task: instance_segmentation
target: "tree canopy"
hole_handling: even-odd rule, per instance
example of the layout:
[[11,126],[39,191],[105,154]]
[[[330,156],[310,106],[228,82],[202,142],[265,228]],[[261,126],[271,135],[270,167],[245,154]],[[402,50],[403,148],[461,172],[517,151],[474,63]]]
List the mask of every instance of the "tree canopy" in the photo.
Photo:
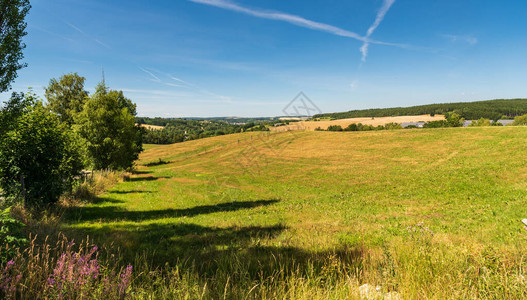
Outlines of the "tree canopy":
[[17,78],[17,71],[27,65],[19,61],[24,58],[22,50],[26,47],[21,39],[28,33],[25,31],[27,24],[24,19],[28,13],[31,6],[28,0],[1,0],[0,3],[0,92],[5,92],[11,88],[11,83]]
[[124,169],[132,167],[139,154],[142,150],[142,129],[135,125],[135,121],[136,105],[131,100],[126,98],[121,91],[117,91],[109,90],[104,84],[100,84],[97,88],[96,92],[91,96],[85,104],[82,112],[76,118],[76,126],[81,136],[85,139],[88,155],[94,168],[99,169]]
[[49,109],[60,117],[62,121],[70,125],[74,123],[75,116],[82,111],[88,96],[88,92],[84,90],[84,86],[85,78],[75,73],[64,75],[58,79],[51,79],[48,86],[45,91],[45,95],[48,101],[48,105]]
[[0,186],[8,200],[24,200],[26,205],[54,203],[59,199],[60,195],[71,187],[75,176],[82,168],[77,139],[69,128],[55,115],[51,113],[31,94],[13,93],[11,99],[0,111],[0,119],[5,128],[0,136]]

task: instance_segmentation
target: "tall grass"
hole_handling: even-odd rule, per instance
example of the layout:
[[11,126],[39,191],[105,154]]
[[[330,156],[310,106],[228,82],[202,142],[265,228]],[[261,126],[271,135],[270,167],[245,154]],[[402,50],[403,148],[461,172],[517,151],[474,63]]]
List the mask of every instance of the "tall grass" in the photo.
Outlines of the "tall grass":
[[[110,246],[97,247],[88,239],[77,243],[61,235],[55,238],[56,242],[46,239],[44,243],[39,245],[34,237],[27,248],[21,251],[1,269],[0,288],[3,297],[11,299],[47,298],[52,299],[89,299],[96,298],[119,299],[125,298],[138,299],[357,299],[361,298],[382,299],[460,298],[467,299],[496,298],[521,299],[527,297],[526,281],[524,277],[525,255],[520,252],[505,252],[489,247],[478,250],[453,251],[443,246],[426,233],[416,233],[411,242],[401,240],[386,248],[343,247],[323,252],[310,252],[298,253],[293,250],[259,248],[246,251],[232,250],[221,253],[211,253],[212,259],[206,260],[190,256],[160,266],[152,263],[155,253],[140,252],[132,259],[121,257],[119,248]],[[5,247],[0,247],[0,251],[6,251]]]

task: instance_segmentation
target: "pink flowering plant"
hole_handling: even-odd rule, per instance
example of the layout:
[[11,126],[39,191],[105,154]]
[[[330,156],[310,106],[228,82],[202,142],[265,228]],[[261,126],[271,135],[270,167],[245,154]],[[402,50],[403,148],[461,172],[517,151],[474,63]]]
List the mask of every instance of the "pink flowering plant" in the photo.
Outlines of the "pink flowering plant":
[[[115,299],[123,299],[130,295],[133,276],[133,267],[129,265],[121,269],[114,267],[118,265],[117,261],[105,260],[101,261],[98,254],[98,247],[91,245],[87,242],[81,244],[78,251],[74,251],[74,243],[62,239],[54,249],[47,244],[38,248],[32,239],[29,246],[24,251],[19,251],[15,258],[0,265],[0,299],[22,299],[34,297],[52,299],[92,299],[96,298]],[[0,246],[0,254],[4,248]]]
[[119,276],[115,276],[115,272],[111,272],[108,276],[102,276],[101,269],[97,256],[98,247],[94,246],[91,250],[83,255],[79,253],[66,252],[61,255],[58,260],[51,276],[47,278],[47,284],[51,294],[59,296],[59,298],[87,298],[96,294],[101,294],[107,297],[114,298],[124,298],[129,290],[132,277],[132,266],[130,265],[123,270]]

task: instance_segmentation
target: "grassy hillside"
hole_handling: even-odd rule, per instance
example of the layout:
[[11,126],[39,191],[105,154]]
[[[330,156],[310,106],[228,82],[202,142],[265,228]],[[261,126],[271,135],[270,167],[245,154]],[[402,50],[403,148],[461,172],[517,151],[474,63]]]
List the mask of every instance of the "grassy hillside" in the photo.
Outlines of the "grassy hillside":
[[408,107],[403,107],[359,110],[355,110],[344,112],[331,113],[315,115],[314,118],[321,118],[328,117],[336,119],[340,119],[366,117],[410,116],[411,115],[434,114],[446,114],[444,113],[455,111],[467,120],[476,120],[480,118],[486,118],[496,120],[505,116],[512,118],[519,115],[527,114],[527,99],[513,99],[509,100],[502,99],[498,100],[494,100],[470,102],[448,103],[424,105]]
[[68,210],[63,228],[70,233],[87,233],[97,242],[115,243],[124,258],[175,270],[165,284],[179,287],[182,296],[223,298],[330,298],[359,297],[359,284],[380,285],[383,293],[395,292],[406,298],[474,298],[478,297],[523,298],[527,296],[525,273],[527,240],[519,220],[527,216],[527,127],[488,127],[366,132],[299,132],[238,134],[192,141],[173,145],[148,147],[141,157],[138,173],[101,196],[97,203]]

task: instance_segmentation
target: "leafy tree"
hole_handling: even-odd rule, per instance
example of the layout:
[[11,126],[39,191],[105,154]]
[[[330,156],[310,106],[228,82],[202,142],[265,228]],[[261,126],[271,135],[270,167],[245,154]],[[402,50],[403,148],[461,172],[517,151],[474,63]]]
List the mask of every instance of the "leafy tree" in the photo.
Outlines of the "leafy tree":
[[[79,152],[78,139],[74,137],[73,132],[62,123],[57,116],[51,113],[30,93],[25,95],[13,93],[12,97],[5,107],[0,110],[0,120],[8,122],[3,124],[6,128],[0,137],[0,185],[8,201],[23,200],[26,206],[32,206],[56,202],[64,191],[70,189],[76,176],[82,168]],[[22,181],[25,186],[22,190]]]
[[99,84],[96,91],[85,104],[83,111],[76,117],[77,128],[81,136],[85,139],[87,151],[93,165],[97,169],[124,169],[132,167],[139,154],[142,150],[142,128],[135,125],[135,121],[136,107],[130,99],[125,98],[122,92],[109,90],[104,84]]
[[328,131],[343,131],[343,128],[339,125],[332,125],[328,127],[327,130]]
[[401,129],[403,128],[402,125],[394,122],[390,122],[392,123],[388,123],[384,125],[385,129],[390,130],[397,129]]
[[491,121],[489,119],[483,118],[478,119],[480,120],[473,120],[471,124],[468,126],[474,127],[491,126]]
[[11,83],[17,78],[17,71],[27,65],[19,62],[23,57],[23,50],[25,46],[21,39],[28,33],[25,31],[27,24],[25,18],[30,8],[29,0],[2,0],[0,3],[0,92],[8,91],[11,87]]
[[64,75],[58,79],[51,79],[48,86],[45,91],[45,95],[48,101],[48,106],[50,110],[60,116],[61,120],[69,125],[73,124],[75,116],[82,111],[87,98],[88,94],[84,89],[85,78],[80,76],[76,73]]
[[465,119],[461,117],[461,115],[455,112],[451,112],[453,113],[448,113],[445,115],[447,123],[448,123],[448,127],[459,127],[463,126]]
[[512,125],[517,126],[522,126],[527,125],[527,113],[526,115],[518,116],[515,118],[513,123],[512,124]]

